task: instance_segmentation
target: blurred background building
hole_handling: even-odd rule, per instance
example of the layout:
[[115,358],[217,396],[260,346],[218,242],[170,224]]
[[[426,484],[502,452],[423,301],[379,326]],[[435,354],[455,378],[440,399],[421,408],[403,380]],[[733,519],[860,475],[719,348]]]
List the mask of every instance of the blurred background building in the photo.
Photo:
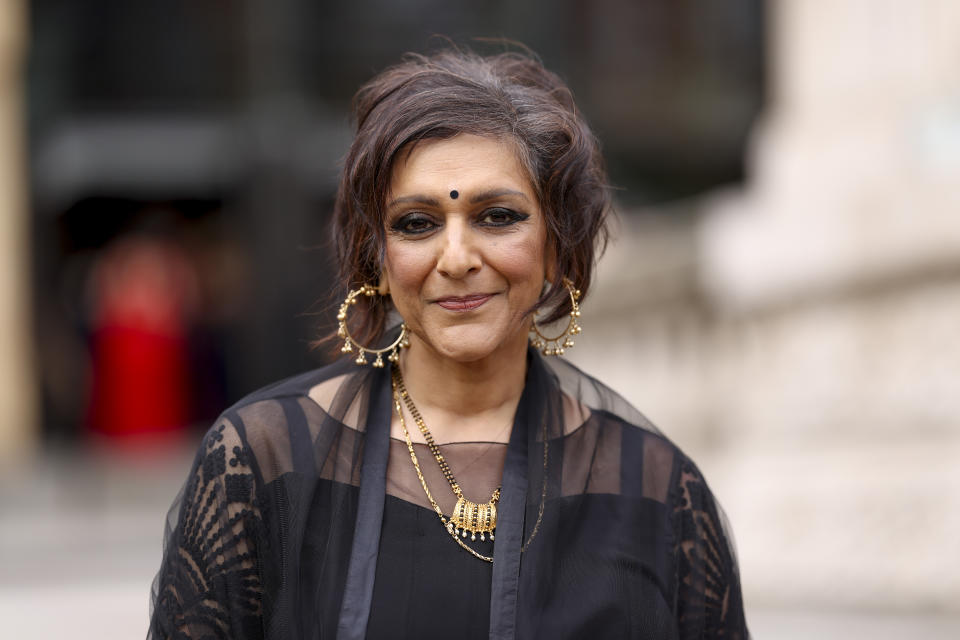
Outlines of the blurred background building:
[[960,322],[960,5],[950,0],[727,0],[577,0],[514,2],[277,2],[8,0],[0,5],[0,526],[0,611],[16,637],[71,637],[124,638],[145,632],[148,585],[159,562],[162,524],[202,429],[225,406],[264,383],[325,363],[327,355],[308,346],[329,327],[333,268],[328,251],[328,217],[340,158],[350,140],[347,104],[357,86],[402,54],[483,35],[521,40],[568,81],[605,146],[620,220],[584,313],[585,333],[569,357],[623,393],[697,460],[723,503],[736,533],[749,623],[757,638],[952,638],[960,634],[960,472]]

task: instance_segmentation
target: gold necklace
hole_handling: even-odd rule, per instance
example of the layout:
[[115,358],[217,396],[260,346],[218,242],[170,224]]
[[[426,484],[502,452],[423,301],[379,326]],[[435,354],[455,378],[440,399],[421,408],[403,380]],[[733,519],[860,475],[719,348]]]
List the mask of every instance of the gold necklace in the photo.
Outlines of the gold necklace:
[[[482,504],[471,502],[464,497],[463,493],[415,405],[406,389],[398,366],[394,366],[392,380],[394,403],[410,456],[422,487],[427,497],[447,531],[459,545],[476,557],[487,562],[492,562],[493,558],[477,552],[460,539],[470,534],[473,542],[479,532],[481,541],[485,540],[486,534],[493,542],[497,516],[497,506],[500,496],[500,488],[495,489],[489,502]],[[452,515],[449,519],[445,516],[429,490],[419,464],[404,418],[400,401],[402,398],[424,437],[429,448],[457,499]]]

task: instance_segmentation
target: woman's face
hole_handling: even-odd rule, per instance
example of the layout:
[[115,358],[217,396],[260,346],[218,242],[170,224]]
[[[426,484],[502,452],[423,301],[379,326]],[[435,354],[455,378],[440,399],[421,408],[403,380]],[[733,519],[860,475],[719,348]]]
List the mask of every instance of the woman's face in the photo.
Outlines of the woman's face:
[[547,238],[545,221],[527,173],[519,161],[513,144],[496,139],[463,134],[450,139],[421,141],[399,157],[394,166],[385,211],[386,251],[384,274],[394,304],[410,330],[412,344],[419,342],[439,355],[460,362],[473,362],[498,353],[514,353],[525,348],[530,319],[526,313],[539,298],[546,272]]

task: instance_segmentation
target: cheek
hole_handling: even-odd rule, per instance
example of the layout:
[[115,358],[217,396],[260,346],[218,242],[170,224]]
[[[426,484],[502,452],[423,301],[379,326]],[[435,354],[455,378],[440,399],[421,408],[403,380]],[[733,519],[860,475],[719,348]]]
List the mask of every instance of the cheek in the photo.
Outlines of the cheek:
[[502,251],[499,251],[498,270],[510,279],[518,282],[528,282],[539,291],[545,276],[545,262],[544,258],[545,250],[541,239],[533,237],[519,239],[505,242],[502,246]]
[[421,280],[424,272],[429,271],[429,265],[422,255],[422,251],[414,250],[399,243],[392,243],[388,241],[385,252],[385,262],[384,267],[391,290],[408,288]]

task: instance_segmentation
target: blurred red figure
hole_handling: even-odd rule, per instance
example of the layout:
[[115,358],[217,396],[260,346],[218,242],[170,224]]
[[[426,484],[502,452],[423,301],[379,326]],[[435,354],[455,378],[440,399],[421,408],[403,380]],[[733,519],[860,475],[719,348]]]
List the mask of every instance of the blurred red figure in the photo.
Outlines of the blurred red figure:
[[113,437],[176,431],[186,426],[190,418],[190,395],[188,359],[188,328],[197,295],[197,276],[183,251],[167,240],[145,237],[127,237],[119,240],[105,250],[93,269],[90,280],[92,381],[88,423],[93,431]]

